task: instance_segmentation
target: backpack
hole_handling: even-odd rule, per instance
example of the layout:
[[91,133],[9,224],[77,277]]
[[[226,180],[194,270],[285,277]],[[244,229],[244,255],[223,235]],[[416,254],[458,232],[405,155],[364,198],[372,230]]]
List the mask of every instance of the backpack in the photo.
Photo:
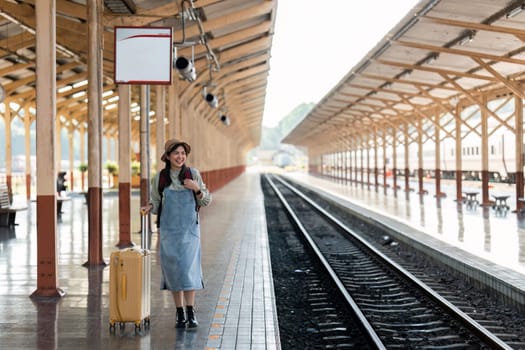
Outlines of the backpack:
[[[171,183],[169,176],[169,172],[167,172],[166,168],[162,168],[160,172],[157,190],[161,198],[159,205],[157,216],[157,222],[156,220],[157,229],[160,225],[160,218],[162,210],[163,194],[164,189]],[[193,179],[190,167],[186,167],[184,174],[184,179]],[[192,191],[195,202],[195,209],[197,213],[197,225],[198,223],[198,215],[200,208],[198,204],[195,192]]]

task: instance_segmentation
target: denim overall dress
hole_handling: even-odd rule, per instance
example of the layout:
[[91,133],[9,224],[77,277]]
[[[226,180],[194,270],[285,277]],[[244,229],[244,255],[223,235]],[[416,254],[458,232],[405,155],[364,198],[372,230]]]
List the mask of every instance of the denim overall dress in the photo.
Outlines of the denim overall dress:
[[200,228],[198,222],[197,213],[195,209],[195,200],[192,191],[187,189],[177,191],[167,187],[163,193],[163,205],[162,214],[160,217],[160,258],[162,271],[161,284],[161,289],[166,289],[172,291],[182,291],[203,289],[203,285],[201,261]]

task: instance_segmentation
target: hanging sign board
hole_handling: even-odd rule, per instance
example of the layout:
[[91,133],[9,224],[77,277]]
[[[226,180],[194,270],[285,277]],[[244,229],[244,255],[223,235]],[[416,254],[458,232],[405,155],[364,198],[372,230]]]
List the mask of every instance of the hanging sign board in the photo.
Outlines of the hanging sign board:
[[171,84],[172,74],[172,29],[167,27],[115,27],[114,35],[115,51],[115,83],[120,84],[153,84],[151,85]]

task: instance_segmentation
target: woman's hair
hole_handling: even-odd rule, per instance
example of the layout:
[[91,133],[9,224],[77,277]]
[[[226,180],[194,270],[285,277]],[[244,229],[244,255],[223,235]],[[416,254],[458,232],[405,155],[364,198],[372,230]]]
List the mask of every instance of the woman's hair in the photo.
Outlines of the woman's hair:
[[166,160],[165,163],[164,172],[161,172],[161,176],[164,176],[163,182],[165,185],[165,187],[167,187],[171,185],[171,178],[170,173],[171,165],[169,160]]
[[181,184],[184,185],[185,174],[186,170],[186,165],[184,162],[181,168],[179,173],[178,178]]
[[[165,180],[166,187],[170,185],[171,185],[171,178],[170,176],[171,164],[169,160],[165,160],[165,170],[163,173],[165,177],[164,182]],[[181,168],[178,177],[179,180],[182,185],[184,184],[185,175],[186,171],[186,164],[184,163]]]

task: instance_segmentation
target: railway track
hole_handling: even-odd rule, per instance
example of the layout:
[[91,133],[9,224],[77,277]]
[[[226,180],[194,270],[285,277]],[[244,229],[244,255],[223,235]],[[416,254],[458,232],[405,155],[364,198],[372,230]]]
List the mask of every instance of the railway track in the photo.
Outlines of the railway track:
[[[319,261],[315,266],[324,266],[318,269],[326,271],[322,278],[329,276],[334,281],[329,283],[337,288],[341,294],[340,299],[347,303],[346,309],[353,310],[353,318],[370,348],[411,349],[513,349],[508,344],[436,292],[428,285],[370,244],[312,200],[289,184],[273,176],[265,176],[265,180],[286,209],[293,224],[303,235],[303,241],[309,245],[308,250],[315,253]],[[336,348],[350,346],[350,339],[357,339],[355,334],[344,336],[343,327],[340,327],[339,337],[345,341],[338,345],[331,343],[325,346]]]

